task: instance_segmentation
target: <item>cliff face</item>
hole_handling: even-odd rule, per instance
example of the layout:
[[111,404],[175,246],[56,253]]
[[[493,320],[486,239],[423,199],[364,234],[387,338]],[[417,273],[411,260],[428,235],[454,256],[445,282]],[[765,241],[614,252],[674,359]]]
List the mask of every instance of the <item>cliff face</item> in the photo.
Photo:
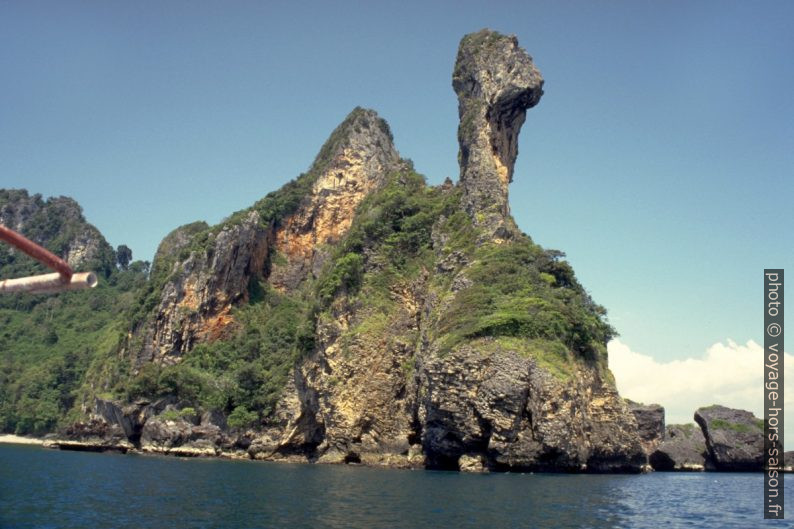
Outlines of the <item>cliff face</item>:
[[393,139],[387,125],[373,110],[356,109],[337,132],[339,137],[328,160],[315,169],[318,174],[307,196],[296,211],[285,220],[274,232],[274,249],[283,259],[273,265],[269,278],[270,283],[282,290],[294,289],[308,276],[317,277],[328,254],[328,248],[339,241],[347,232],[351,225],[357,207],[366,196],[384,184],[388,175],[397,169],[400,158],[393,144]]
[[181,260],[173,252],[188,245],[178,243],[187,235],[183,227],[169,235],[175,245],[170,255],[164,252],[162,246],[155,260],[153,273],[171,274],[162,288],[159,302],[153,316],[139,333],[144,337],[137,359],[138,368],[143,362],[173,363],[198,342],[222,338],[233,321],[230,312],[232,306],[247,299],[249,281],[262,275],[268,251],[268,230],[262,227],[258,213],[251,212],[239,223],[208,234],[204,231],[207,240],[205,248],[189,251],[187,259]]
[[482,466],[496,470],[587,471],[594,472],[637,471],[643,463],[634,425],[615,389],[595,370],[582,365],[574,367],[570,377],[560,379],[541,367],[533,358],[524,357],[514,349],[475,342],[462,347],[448,358],[431,358],[424,372],[420,416],[425,427],[423,443],[430,465],[442,468],[458,468],[466,459],[477,458]]
[[[429,187],[396,152],[387,124],[370,110],[355,109],[331,136],[307,173],[216,227],[192,224],[171,233],[161,245],[126,352],[134,366],[126,397],[139,400],[128,419],[116,419],[103,399],[96,402],[96,421],[138,425],[130,439],[147,451],[237,454],[255,458],[342,462],[471,470],[639,471],[645,460],[634,417],[618,394],[606,364],[606,343],[613,332],[558,252],[545,251],[517,230],[509,214],[507,192],[517,154],[517,137],[527,111],[542,95],[540,74],[515,39],[484,30],[462,40],[452,82],[460,102],[461,177],[459,186]],[[170,408],[143,414],[140,410],[164,397],[173,398]],[[229,418],[212,424],[198,418],[202,412]]]
[[638,424],[638,431],[643,448],[646,454],[650,455],[661,444],[665,437],[665,411],[663,407],[657,404],[650,404],[648,405],[634,402],[627,399],[627,403]]
[[131,346],[135,349],[137,369],[146,362],[172,364],[197,344],[226,337],[235,325],[232,308],[248,300],[250,284],[263,281],[282,291],[294,290],[305,278],[317,276],[328,253],[328,248],[345,235],[351,224],[356,208],[363,198],[384,183],[387,174],[397,167],[399,156],[394,147],[388,125],[371,110],[355,109],[335,131],[323,147],[310,171],[299,179],[306,191],[281,218],[274,218],[271,209],[281,197],[236,214],[231,220],[215,228],[196,223],[174,230],[160,245],[153,266],[153,276],[167,278],[159,288],[159,302],[137,333],[141,340]]

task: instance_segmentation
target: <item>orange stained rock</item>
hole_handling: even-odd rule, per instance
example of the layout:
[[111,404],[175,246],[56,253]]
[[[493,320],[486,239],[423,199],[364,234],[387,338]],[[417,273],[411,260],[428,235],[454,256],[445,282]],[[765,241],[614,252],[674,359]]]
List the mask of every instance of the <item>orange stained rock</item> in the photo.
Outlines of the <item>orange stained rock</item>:
[[236,327],[236,321],[230,313],[230,308],[228,305],[219,313],[204,320],[198,333],[202,341],[212,342],[229,337],[231,333]]
[[309,203],[293,214],[275,234],[275,250],[293,263],[311,260],[315,246],[336,242],[349,230],[356,209],[361,202],[375,187],[377,182],[367,175],[364,161],[358,152],[346,148],[334,161],[331,167],[315,181]]

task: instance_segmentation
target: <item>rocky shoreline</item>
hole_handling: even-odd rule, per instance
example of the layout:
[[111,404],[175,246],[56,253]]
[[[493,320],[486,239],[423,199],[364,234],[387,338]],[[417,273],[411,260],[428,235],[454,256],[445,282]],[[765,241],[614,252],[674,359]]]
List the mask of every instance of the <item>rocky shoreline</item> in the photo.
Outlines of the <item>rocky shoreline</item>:
[[[17,436],[0,436],[0,442],[23,442],[61,450],[150,454],[183,457],[214,457],[226,459],[328,464],[357,464],[404,469],[430,468],[421,445],[411,446],[404,450],[365,455],[356,459],[343,456],[333,457],[327,452],[318,458],[318,451],[302,453],[282,451],[271,443],[262,431],[229,428],[221,414],[194,414],[190,408],[180,408],[172,397],[153,402],[140,401],[124,406],[112,401],[97,399],[94,412],[89,422],[76,424],[57,434],[50,434],[42,439],[21,438]],[[647,405],[626,401],[636,420],[637,431],[647,458],[642,471],[700,472],[704,471],[751,472],[762,471],[763,423],[749,412],[716,405],[698,409],[693,416],[697,424],[664,425],[664,408],[658,405]],[[458,462],[458,469],[463,472],[485,472],[502,470],[491,466],[483,457],[463,455]],[[577,473],[577,469],[549,466],[532,471]],[[786,452],[784,472],[794,472],[794,452]],[[579,473],[598,472],[598,469],[580,468]],[[610,469],[606,472],[633,472],[625,469]]]
[[[641,438],[650,440],[645,446],[649,466],[655,471],[705,471],[750,472],[763,470],[763,420],[756,417],[750,412],[717,405],[699,408],[694,414],[695,424],[664,425],[664,410],[661,406],[630,403],[638,423]],[[791,472],[794,468],[794,450],[784,453],[784,472]]]

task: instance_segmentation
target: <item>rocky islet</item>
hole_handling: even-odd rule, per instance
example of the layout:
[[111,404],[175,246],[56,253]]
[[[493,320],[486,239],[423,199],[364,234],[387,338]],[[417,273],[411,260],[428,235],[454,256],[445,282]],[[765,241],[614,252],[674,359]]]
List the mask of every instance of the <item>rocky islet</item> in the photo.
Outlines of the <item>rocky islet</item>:
[[[262,287],[287,299],[306,297],[308,287],[331,276],[319,317],[315,306],[299,314],[313,314],[303,353],[290,364],[274,407],[251,424],[231,426],[228,413],[177,395],[151,395],[126,401],[97,394],[82,403],[85,417],[48,440],[48,445],[65,449],[139,451],[185,456],[220,456],[258,459],[489,471],[640,472],[649,465],[658,470],[756,470],[757,420],[733,411],[712,408],[697,410],[700,429],[665,425],[663,408],[624,401],[618,394],[604,357],[608,333],[601,328],[600,313],[556,255],[540,250],[516,226],[509,212],[508,189],[518,151],[518,136],[529,109],[538,104],[543,93],[543,77],[514,37],[484,30],[462,38],[451,83],[459,101],[460,182],[431,189],[416,181],[411,164],[399,156],[387,123],[371,110],[356,108],[331,135],[308,172],[283,189],[214,228],[200,222],[177,228],[162,241],[152,266],[150,288],[114,361],[125,362],[134,376],[154,365],[159,369],[181,364],[198,346],[224,341],[245,327],[237,308],[252,303]],[[483,278],[478,274],[491,251],[525,253],[527,268],[509,271],[536,289],[558,289],[548,296],[576,297],[596,332],[569,337],[564,348],[533,327],[533,321],[559,317],[542,298],[510,302],[512,320],[487,314],[474,330],[448,320],[458,307],[465,307]],[[360,217],[372,214],[368,202],[412,186],[413,193],[432,195],[440,206],[431,213],[411,211],[425,224],[429,248],[409,274],[388,283],[381,304],[355,296],[356,281],[385,277],[383,259]],[[75,264],[112,252],[99,234],[78,234],[66,254]],[[40,207],[40,199],[24,196],[0,211],[2,222],[22,229],[23,212]],[[455,221],[471,232],[473,243],[460,245]],[[349,241],[363,229],[366,241],[356,246]],[[353,254],[347,269],[338,265]]]

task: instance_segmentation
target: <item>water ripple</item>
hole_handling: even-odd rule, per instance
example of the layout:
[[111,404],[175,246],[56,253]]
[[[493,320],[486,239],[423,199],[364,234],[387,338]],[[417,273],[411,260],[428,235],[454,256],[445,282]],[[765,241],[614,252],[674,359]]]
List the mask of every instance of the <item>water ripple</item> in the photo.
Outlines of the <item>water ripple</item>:
[[[14,528],[202,528],[411,528],[415,527],[500,528],[700,528],[794,527],[788,522],[763,522],[760,506],[763,485],[761,474],[663,473],[636,476],[520,474],[469,475],[450,472],[404,471],[348,466],[293,465],[286,464],[63,452],[28,446],[2,445],[0,449],[0,528]],[[794,517],[794,505],[787,500],[786,509]]]

